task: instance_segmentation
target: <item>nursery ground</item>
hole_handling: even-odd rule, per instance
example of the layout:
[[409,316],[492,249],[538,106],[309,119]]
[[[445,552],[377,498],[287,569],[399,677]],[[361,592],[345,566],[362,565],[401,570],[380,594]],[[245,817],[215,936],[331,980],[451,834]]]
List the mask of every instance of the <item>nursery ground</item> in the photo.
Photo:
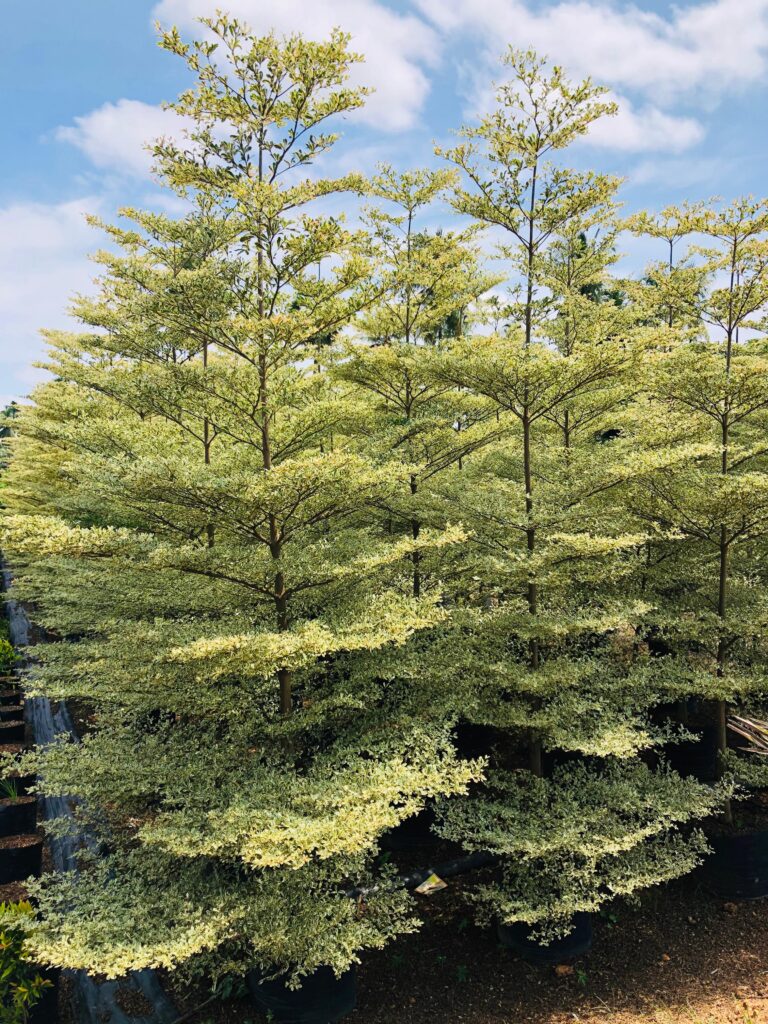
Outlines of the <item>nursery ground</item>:
[[[553,968],[531,967],[498,946],[492,933],[476,928],[463,914],[458,883],[424,900],[425,925],[418,934],[404,938],[383,952],[366,956],[359,972],[359,1007],[347,1020],[349,1024],[610,1024],[768,1024],[768,901],[732,904],[713,897],[694,877],[645,895],[640,905],[615,907],[598,919],[593,950],[588,957]],[[244,1002],[233,1000],[206,1008],[188,1019],[190,1024],[264,1024]],[[186,992],[180,998],[181,1009],[188,1010],[205,995]]]

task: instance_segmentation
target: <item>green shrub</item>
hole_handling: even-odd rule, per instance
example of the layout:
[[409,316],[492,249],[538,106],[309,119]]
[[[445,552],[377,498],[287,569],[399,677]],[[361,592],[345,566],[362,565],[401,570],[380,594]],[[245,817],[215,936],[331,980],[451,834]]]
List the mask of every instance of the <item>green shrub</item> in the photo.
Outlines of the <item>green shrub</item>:
[[9,640],[0,637],[0,673],[7,672],[13,668],[17,660],[17,656],[12,645]]
[[8,904],[0,903],[0,1021],[4,1024],[26,1024],[31,1011],[41,998],[43,993],[52,983],[43,977],[38,968],[27,959],[25,947],[26,938],[32,922],[32,907],[27,901]]

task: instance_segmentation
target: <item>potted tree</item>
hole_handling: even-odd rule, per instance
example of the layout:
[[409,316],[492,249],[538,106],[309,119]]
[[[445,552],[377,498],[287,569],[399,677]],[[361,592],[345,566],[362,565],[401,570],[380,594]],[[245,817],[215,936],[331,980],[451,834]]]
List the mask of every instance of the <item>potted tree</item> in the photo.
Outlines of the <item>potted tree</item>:
[[[410,171],[399,175],[391,166],[381,165],[369,188],[380,204],[366,211],[381,289],[377,300],[359,317],[360,336],[353,337],[332,368],[334,378],[349,386],[349,394],[361,403],[360,436],[362,447],[384,462],[401,462],[401,486],[371,509],[371,527],[388,536],[413,540],[414,548],[406,555],[411,567],[408,592],[415,600],[440,584],[445,594],[456,574],[461,547],[451,543],[423,546],[417,542],[431,531],[448,538],[451,513],[440,490],[445,479],[502,432],[492,403],[437,380],[429,367],[447,339],[465,333],[471,325],[470,307],[498,279],[479,270],[475,228],[457,233],[427,232],[422,222],[453,179],[451,171]],[[407,819],[381,839],[387,851],[413,849],[437,842],[432,806]],[[445,686],[421,688],[425,703],[433,707],[433,718],[449,722],[459,706]],[[429,661],[428,649],[420,649],[420,662]]]
[[761,334],[768,295],[768,272],[764,256],[768,227],[768,203],[744,199],[701,209],[691,223],[707,243],[692,250],[699,264],[699,288],[669,287],[697,324],[696,330],[677,337],[666,332],[649,377],[650,391],[645,422],[646,439],[658,450],[665,446],[687,455],[674,470],[660,468],[632,496],[633,511],[661,538],[647,567],[648,595],[655,605],[647,621],[664,640],[668,652],[656,661],[657,676],[683,700],[695,698],[717,736],[717,771],[739,800],[725,799],[721,812],[708,828],[716,853],[706,866],[721,892],[732,897],[768,895],[768,875],[763,864],[768,846],[768,822],[762,810],[760,773],[754,763],[729,749],[727,722],[730,710],[759,709],[765,700],[765,650],[760,638],[761,599],[755,597],[755,584],[762,585],[765,539],[768,534],[768,466],[761,440],[768,423],[767,354]]
[[[44,645],[34,681],[52,699],[79,697],[95,707],[95,729],[79,744],[52,744],[40,753],[41,792],[82,798],[82,812],[108,853],[78,876],[50,876],[31,886],[42,919],[31,940],[42,961],[114,976],[149,965],[239,969],[265,994],[277,974],[293,989],[334,975],[343,994],[362,949],[380,947],[416,924],[408,894],[379,887],[363,902],[344,895],[351,882],[365,886],[388,872],[377,864],[379,837],[437,796],[465,791],[479,767],[459,761],[450,742],[450,725],[437,720],[418,690],[382,675],[379,663],[446,618],[438,580],[416,596],[403,585],[412,575],[413,557],[465,539],[459,528],[424,529],[417,538],[382,534],[371,527],[371,510],[393,500],[407,480],[402,461],[366,452],[360,442],[359,404],[325,372],[315,339],[334,335],[378,295],[364,241],[313,203],[362,187],[359,177],[328,180],[307,175],[307,166],[334,143],[325,121],[361,105],[364,95],[345,82],[354,57],[338,31],[324,42],[251,36],[240,23],[221,16],[204,24],[217,40],[187,44],[172,30],[161,44],[187,61],[198,81],[175,105],[191,125],[188,143],[157,145],[158,168],[171,188],[189,200],[189,213],[179,218],[133,211],[129,227],[113,227],[100,292],[77,306],[88,333],[54,338],[55,380],[37,390],[34,408],[23,410],[10,478],[17,505],[4,520],[4,547],[13,558],[20,595],[35,594],[38,618],[62,640]],[[25,481],[55,465],[63,470],[42,514],[29,514]]]
[[0,838],[17,834],[34,832],[37,824],[37,801],[35,795],[24,794],[18,781],[13,778],[6,778],[0,785]]
[[472,534],[468,547],[475,555],[468,576],[479,583],[467,607],[456,614],[437,668],[465,695],[479,721],[507,731],[507,747],[499,745],[485,783],[468,796],[444,801],[440,833],[469,849],[496,852],[500,863],[471,893],[481,921],[498,923],[500,938],[529,958],[556,959],[585,951],[591,938],[587,916],[612,898],[687,872],[701,860],[705,842],[687,823],[708,813],[715,801],[710,788],[670,772],[650,770],[641,759],[665,738],[650,716],[659,696],[641,629],[647,606],[641,594],[643,534],[625,513],[618,495],[640,468],[632,442],[631,402],[644,368],[647,338],[606,273],[614,259],[613,178],[554,167],[547,157],[584,133],[592,122],[615,109],[590,82],[569,84],[560,68],[549,70],[534,54],[509,51],[506,61],[512,80],[500,88],[499,109],[463,133],[462,143],[444,154],[465,173],[453,201],[458,211],[504,228],[507,240],[500,251],[519,274],[508,309],[509,325],[501,334],[458,340],[434,364],[434,377],[494,402],[509,434],[476,458],[455,483],[450,497]]

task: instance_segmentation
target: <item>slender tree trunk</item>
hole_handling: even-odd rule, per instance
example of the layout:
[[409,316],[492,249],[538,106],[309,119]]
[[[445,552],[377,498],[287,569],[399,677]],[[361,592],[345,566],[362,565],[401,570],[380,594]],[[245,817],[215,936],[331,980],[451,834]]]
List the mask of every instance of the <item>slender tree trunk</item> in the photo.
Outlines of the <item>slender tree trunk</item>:
[[[535,211],[537,180],[537,166],[535,162],[532,170],[531,191],[528,220],[527,267],[525,317],[525,348],[529,348],[532,342],[534,284],[535,228]],[[531,441],[531,426],[527,394],[526,392],[522,419],[523,433],[523,450],[526,522],[526,539],[528,554],[532,557],[535,551],[536,537],[533,521],[533,495]],[[529,768],[537,777],[543,774],[541,738],[531,729],[529,739]],[[527,584],[527,597],[529,613],[535,618],[538,610],[537,583],[530,577]],[[540,661],[539,639],[534,636],[529,640],[529,662],[532,670],[538,670]]]
[[[677,718],[680,724],[684,726],[689,723],[688,702],[685,698],[677,702]],[[669,247],[668,268],[670,275],[674,267],[674,239],[669,237],[668,242]],[[668,325],[670,329],[673,327],[674,319],[674,307],[672,301],[670,300],[668,311]],[[646,543],[647,558],[646,563],[650,567],[652,550],[650,539]],[[645,581],[642,589],[645,590]]]
[[531,195],[528,220],[527,269],[525,316],[525,342],[526,348],[530,346],[532,339],[533,313],[534,277],[534,259],[535,253],[534,236],[536,191],[537,185],[537,167],[534,163],[531,184]]
[[[275,605],[277,614],[278,630],[283,631],[288,629],[289,622],[288,617],[287,599],[285,591],[285,581],[282,571],[278,570],[275,579]],[[283,668],[278,671],[278,678],[280,697],[280,712],[285,718],[292,713],[292,673],[288,670]],[[272,556],[279,561],[279,546],[276,553]]]
[[[421,554],[417,551],[413,551],[412,556],[413,572],[412,585],[413,597],[418,598],[421,593]],[[418,540],[420,533],[420,521],[416,518],[411,519],[411,529],[412,537],[414,541]],[[418,484],[415,476],[411,476],[410,483],[411,494],[416,495],[418,488]]]
[[[268,380],[268,368],[265,345],[263,323],[266,311],[264,277],[264,243],[263,227],[260,219],[257,234],[257,281],[258,313],[260,320],[260,352],[258,362],[259,385],[258,402],[261,419],[260,427],[261,437],[262,464],[265,472],[272,469]],[[277,631],[286,631],[289,626],[289,616],[285,580],[281,565],[283,542],[275,515],[269,514],[269,545],[271,555],[276,567],[273,588],[273,596],[276,614]],[[293,696],[292,691],[293,673],[284,667],[277,672],[281,716],[289,717],[293,709]],[[259,183],[263,182],[264,137],[259,140],[258,175]]]
[[[729,545],[726,523],[720,525],[718,600],[718,614],[720,621],[720,632],[717,649],[717,677],[722,678],[725,673],[727,648],[726,647],[725,624],[727,613]],[[727,726],[728,708],[725,700],[718,700],[716,706],[718,738],[718,749],[722,757],[727,753]],[[729,420],[726,410],[722,420],[722,451],[721,472],[725,476],[728,472]],[[733,814],[730,800],[726,800],[724,807],[724,817],[727,824],[733,824]],[[729,333],[729,350],[730,348],[730,331]]]
[[[210,422],[208,416],[206,415],[203,422],[204,461],[206,465],[210,465],[211,459],[211,446],[212,440]],[[215,540],[215,532],[213,523],[209,522],[206,527],[207,545],[210,549],[214,546]],[[208,344],[206,340],[203,345],[203,371],[206,371],[208,364]]]
[[[413,597],[421,597],[421,553],[413,550],[411,557],[413,567],[412,578],[412,591]],[[406,383],[406,396],[405,409],[406,421],[410,423],[412,408],[412,390],[409,377]],[[414,514],[410,520],[412,540],[418,540],[420,534],[421,522]],[[412,497],[418,493],[418,481],[415,475],[410,476],[410,492]]]
[[[526,492],[525,503],[527,524],[526,529],[526,546],[530,557],[534,555],[536,541],[535,527],[532,520],[533,510],[531,443],[531,426],[527,408],[523,417],[523,444],[524,478]],[[542,760],[542,745],[540,739],[532,729],[529,738],[529,766],[531,771],[538,776],[543,775]],[[538,612],[538,599],[537,584],[533,578],[529,578],[527,585],[527,598],[529,614],[534,618]],[[529,641],[529,663],[532,670],[539,669],[540,658],[539,641],[534,635]]]
[[570,460],[571,438],[570,413],[568,409],[566,409],[564,414],[563,433],[563,439],[566,462],[567,465]]

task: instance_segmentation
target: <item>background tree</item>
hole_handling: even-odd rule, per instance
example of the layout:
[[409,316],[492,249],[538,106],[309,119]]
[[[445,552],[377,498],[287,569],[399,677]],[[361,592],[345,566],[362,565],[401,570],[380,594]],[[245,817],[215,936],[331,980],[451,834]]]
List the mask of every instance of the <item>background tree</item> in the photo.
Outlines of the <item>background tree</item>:
[[698,330],[702,321],[695,315],[695,306],[703,285],[701,268],[692,262],[687,251],[680,257],[679,247],[696,229],[704,205],[686,203],[679,207],[669,205],[656,215],[643,210],[626,219],[625,225],[632,233],[658,240],[666,250],[664,259],[653,261],[647,269],[644,280],[632,289],[634,301],[646,309],[649,322],[664,324],[669,328]]
[[[762,646],[758,638],[763,604],[755,587],[762,574],[761,545],[767,526],[765,438],[767,398],[765,345],[754,329],[764,329],[763,317],[768,294],[768,205],[743,198],[729,205],[701,209],[692,227],[710,241],[693,249],[704,288],[686,298],[689,316],[698,317],[700,340],[671,347],[659,356],[651,387],[657,408],[651,406],[648,427],[654,445],[680,449],[684,438],[689,446],[687,460],[673,472],[661,472],[633,496],[636,511],[666,539],[650,567],[654,598],[659,603],[654,626],[667,651],[665,666],[683,697],[695,695],[713,700],[720,753],[726,755],[728,703],[761,700]],[[739,332],[748,329],[751,336],[740,341]],[[726,820],[732,820],[731,805],[726,806]]]
[[9,446],[8,442],[13,433],[13,426],[15,419],[18,414],[19,408],[17,402],[12,402],[4,408],[0,414],[0,469],[6,468],[9,456]]
[[[386,529],[399,535],[404,529],[417,542],[425,524],[442,530],[452,517],[432,487],[435,477],[452,468],[461,468],[468,455],[488,443],[498,432],[490,404],[435,381],[430,369],[432,351],[441,344],[439,336],[455,316],[455,325],[467,323],[467,309],[497,280],[479,269],[474,227],[454,235],[417,230],[419,217],[455,177],[450,171],[414,171],[399,175],[387,166],[371,182],[372,194],[388,203],[387,208],[367,211],[381,277],[381,297],[367,309],[359,322],[369,344],[355,340],[347,347],[335,373],[369,398],[370,417],[364,434],[370,451],[370,437],[380,460],[400,459],[408,480],[407,488],[393,494],[380,508]],[[445,561],[453,553],[450,545],[435,549],[436,561],[428,566],[420,549],[412,553],[411,595],[418,597],[424,589],[444,581]]]

